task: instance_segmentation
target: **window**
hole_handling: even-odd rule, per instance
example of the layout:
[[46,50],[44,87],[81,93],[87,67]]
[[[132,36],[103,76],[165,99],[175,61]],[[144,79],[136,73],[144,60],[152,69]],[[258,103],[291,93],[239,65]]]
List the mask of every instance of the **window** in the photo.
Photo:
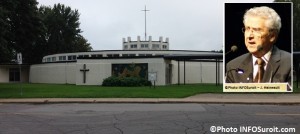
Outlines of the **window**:
[[59,56],[59,61],[65,61],[66,60],[66,56]]
[[167,45],[163,45],[163,49],[167,49]]
[[141,48],[148,48],[148,44],[141,44]]
[[139,54],[139,56],[146,56],[146,54]]
[[11,82],[15,82],[20,81],[20,72],[19,68],[10,68],[9,71],[9,81]]
[[56,61],[56,57],[52,57],[52,62],[55,62]]
[[50,57],[46,59],[46,62],[51,62],[51,58]]
[[119,54],[107,54],[107,57],[119,57]]
[[103,55],[101,54],[94,54],[92,55],[90,56],[95,58],[96,57],[103,57]]
[[132,57],[136,56],[136,54],[129,54],[130,57]]
[[132,43],[131,48],[137,48],[137,44],[133,44]]
[[122,57],[128,57],[130,55],[126,54],[122,54]]
[[79,55],[78,58],[85,58],[89,57],[89,55]]
[[68,60],[71,61],[76,60],[76,55],[70,55],[69,57],[68,55]]
[[152,48],[156,49],[159,48],[159,44],[154,44],[153,43]]
[[128,46],[126,45],[124,45],[124,49],[128,49]]

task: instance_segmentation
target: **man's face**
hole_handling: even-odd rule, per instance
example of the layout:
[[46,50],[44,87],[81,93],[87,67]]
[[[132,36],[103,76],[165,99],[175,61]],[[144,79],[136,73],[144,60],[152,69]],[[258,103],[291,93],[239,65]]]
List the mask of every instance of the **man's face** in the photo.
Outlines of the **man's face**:
[[[266,27],[265,22],[266,20],[260,17],[247,17],[249,18],[245,21],[244,34],[245,40],[245,44],[249,52],[256,56],[256,57],[260,57],[262,56],[271,49],[272,46],[275,41],[275,34],[271,34],[268,28]],[[262,50],[258,51],[256,47],[260,45],[262,46]]]

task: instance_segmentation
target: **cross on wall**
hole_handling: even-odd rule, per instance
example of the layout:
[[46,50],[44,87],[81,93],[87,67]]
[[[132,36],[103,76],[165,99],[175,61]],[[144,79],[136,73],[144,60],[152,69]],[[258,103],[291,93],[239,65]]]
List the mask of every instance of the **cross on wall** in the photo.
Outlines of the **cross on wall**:
[[79,70],[83,72],[83,83],[86,83],[86,73],[90,70],[86,68],[86,64],[84,64],[83,67],[84,68]]

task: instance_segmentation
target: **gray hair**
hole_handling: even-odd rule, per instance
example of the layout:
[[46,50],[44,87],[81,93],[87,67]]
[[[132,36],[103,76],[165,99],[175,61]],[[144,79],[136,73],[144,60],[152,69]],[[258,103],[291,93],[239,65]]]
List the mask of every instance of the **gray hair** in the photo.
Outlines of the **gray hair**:
[[269,29],[270,30],[276,30],[279,34],[279,32],[281,28],[281,19],[279,15],[277,14],[275,10],[269,7],[265,6],[260,6],[262,7],[254,7],[246,11],[245,15],[244,13],[243,23],[245,24],[245,22],[248,18],[249,17],[255,16],[264,18],[265,20],[266,18],[266,25]]

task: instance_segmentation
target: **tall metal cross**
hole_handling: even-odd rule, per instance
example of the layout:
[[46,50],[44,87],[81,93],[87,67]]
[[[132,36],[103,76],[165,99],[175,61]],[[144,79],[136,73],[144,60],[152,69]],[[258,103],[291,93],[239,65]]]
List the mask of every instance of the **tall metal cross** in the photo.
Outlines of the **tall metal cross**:
[[84,64],[83,67],[84,68],[79,70],[83,72],[83,83],[86,83],[86,72],[90,70],[88,69],[86,69],[86,64]]
[[147,35],[146,22],[146,12],[149,11],[151,11],[146,9],[146,5],[145,4],[145,9],[140,11],[144,11],[145,13],[145,42],[147,39]]

